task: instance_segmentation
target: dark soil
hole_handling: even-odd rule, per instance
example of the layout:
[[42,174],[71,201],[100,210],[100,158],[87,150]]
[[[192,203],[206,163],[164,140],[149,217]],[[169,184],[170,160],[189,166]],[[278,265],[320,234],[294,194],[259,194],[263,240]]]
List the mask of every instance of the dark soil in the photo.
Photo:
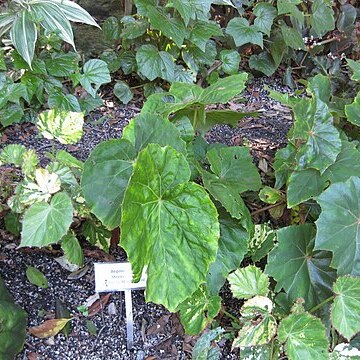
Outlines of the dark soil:
[[[0,218],[0,273],[17,303],[28,312],[28,327],[39,325],[44,319],[54,317],[56,299],[62,300],[74,316],[71,334],[67,337],[61,334],[43,341],[28,334],[23,352],[16,359],[81,360],[152,359],[191,359],[191,350],[197,338],[184,336],[176,314],[170,314],[162,307],[150,303],[145,304],[143,291],[133,291],[135,332],[135,343],[133,349],[126,350],[126,333],[124,296],[120,293],[113,293],[97,314],[90,318],[97,328],[97,335],[90,335],[86,325],[86,318],[77,310],[78,306],[85,303],[89,296],[94,295],[94,283],[93,262],[108,260],[100,257],[105,254],[85,245],[88,270],[80,279],[68,280],[69,271],[63,269],[55,260],[62,253],[55,251],[16,250],[19,240],[4,232],[3,223]],[[263,88],[264,82],[277,91],[290,92],[290,90],[282,86],[280,81],[257,79],[244,92],[245,102],[228,104],[229,107],[241,111],[259,111],[258,117],[244,119],[234,128],[224,125],[215,127],[207,133],[206,140],[211,143],[220,142],[229,145],[248,145],[263,177],[271,172],[271,163],[275,150],[286,145],[286,136],[292,122],[289,110],[269,98]],[[15,125],[7,128],[0,136],[0,148],[12,143],[20,143],[35,150],[40,157],[42,166],[46,165],[47,160],[45,153],[52,150],[52,145],[56,149],[65,149],[79,159],[84,160],[88,157],[90,151],[99,143],[108,139],[121,137],[122,130],[140,109],[139,101],[128,106],[118,104],[112,99],[108,99],[105,106],[87,118],[82,139],[75,145],[60,145],[41,138],[33,124],[28,123]],[[49,281],[49,288],[41,289],[29,283],[24,273],[28,265],[35,266],[45,274]],[[230,292],[225,288],[222,292],[225,305],[230,312],[238,314],[238,302],[231,298]],[[239,359],[238,352],[231,352],[230,342],[219,343],[222,350],[222,359]],[[117,261],[125,261],[124,255],[119,249],[110,260]],[[115,307],[117,314],[112,314]]]

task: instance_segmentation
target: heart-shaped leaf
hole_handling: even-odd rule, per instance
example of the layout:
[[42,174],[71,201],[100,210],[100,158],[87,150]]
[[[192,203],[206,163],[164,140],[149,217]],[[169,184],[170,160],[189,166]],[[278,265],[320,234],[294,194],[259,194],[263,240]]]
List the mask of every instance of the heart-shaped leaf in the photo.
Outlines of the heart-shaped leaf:
[[290,360],[319,359],[324,360],[328,360],[328,341],[325,332],[325,328],[320,319],[314,317],[307,313],[302,313],[298,314],[293,314],[281,321],[278,330],[278,337],[281,342],[285,342],[285,351]]
[[[126,251],[132,266],[135,282],[140,279],[143,269],[147,264],[147,283],[146,300],[162,304],[172,311],[176,309],[178,305],[197,290],[201,282],[204,282],[210,263],[215,260],[218,245],[219,229],[216,209],[203,188],[196,184],[189,181],[191,175],[189,166],[184,156],[168,146],[162,147],[156,144],[151,144],[141,151],[134,165],[134,171],[124,196],[121,227],[121,244]],[[183,276],[177,276],[180,270]]]
[[360,332],[360,278],[344,277],[339,277],[334,284],[333,290],[335,294],[335,299],[333,305],[332,304],[331,317],[332,323],[339,333],[349,340],[357,333]]
[[332,292],[331,288],[337,272],[330,268],[331,253],[323,251],[314,251],[315,229],[311,224],[305,224],[297,226],[291,226],[278,230],[277,234],[278,238],[278,245],[268,254],[268,262],[265,271],[277,281],[277,289],[283,288],[292,302],[301,297],[305,299],[305,307],[308,309],[316,305],[323,300],[331,296]]
[[25,213],[23,222],[22,237],[20,246],[23,247],[28,246],[43,247],[58,242],[67,232],[73,220],[73,211],[74,211],[71,200],[67,194],[61,192],[54,195],[49,204],[45,202],[38,202],[32,205]]
[[320,195],[317,200],[321,207],[322,211],[319,218],[316,222],[317,228],[316,245],[316,249],[328,250],[333,253],[333,259],[330,265],[337,269],[339,275],[351,274],[359,276],[360,274],[360,210],[360,177],[351,177],[348,181],[333,184]]

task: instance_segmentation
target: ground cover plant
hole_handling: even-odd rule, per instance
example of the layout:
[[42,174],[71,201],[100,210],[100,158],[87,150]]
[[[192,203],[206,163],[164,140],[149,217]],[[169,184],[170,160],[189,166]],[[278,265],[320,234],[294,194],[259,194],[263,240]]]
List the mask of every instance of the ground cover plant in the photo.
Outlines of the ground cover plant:
[[[186,334],[202,334],[193,350],[193,359],[222,358],[215,340],[230,338],[233,348],[239,348],[241,359],[315,358],[328,359],[358,357],[360,322],[360,232],[360,156],[358,127],[360,123],[360,67],[357,55],[356,10],[351,3],[334,6],[326,1],[257,3],[216,2],[144,1],[136,0],[137,14],[121,19],[108,19],[103,25],[107,36],[114,40],[117,48],[84,63],[81,70],[76,52],[62,52],[60,39],[73,45],[68,19],[95,25],[82,9],[69,2],[29,1],[16,16],[10,12],[0,16],[0,26],[4,34],[9,32],[14,49],[6,49],[4,59],[22,75],[14,78],[9,75],[6,61],[0,85],[5,99],[0,104],[2,126],[22,120],[27,108],[32,110],[40,134],[54,142],[73,145],[81,138],[84,115],[95,106],[100,86],[111,81],[109,72],[137,73],[148,95],[140,113],[125,127],[121,139],[102,141],[83,163],[64,150],[48,152],[49,164],[41,167],[35,152],[17,144],[9,145],[0,150],[0,165],[11,164],[20,169],[21,174],[14,189],[5,184],[1,210],[8,230],[21,236],[20,247],[48,247],[59,243],[67,261],[80,266],[84,263],[79,237],[108,251],[112,232],[120,229],[119,245],[125,250],[137,282],[146,266],[147,275],[146,300],[163,305],[171,312],[178,312]],[[292,109],[293,121],[286,147],[276,152],[269,177],[261,176],[247,146],[229,146],[207,143],[203,135],[215,124],[237,125],[244,117],[255,114],[217,108],[240,96],[250,75],[238,69],[244,49],[249,50],[246,68],[259,70],[269,76],[281,65],[286,83],[293,84],[292,76],[313,75],[300,81],[304,87],[293,96],[270,91],[271,96]],[[9,344],[9,332],[15,331],[10,322],[25,317],[6,295],[0,306],[14,309],[14,318],[0,321],[0,342],[11,348],[10,358],[21,348],[21,342]],[[242,300],[236,316],[222,306],[221,289],[227,280],[234,298]],[[66,31],[54,34],[51,17],[30,16],[31,12],[44,11],[44,6],[62,15]],[[114,85],[114,95],[127,103],[133,96],[129,85],[122,80]],[[268,212],[269,224],[256,224],[256,215],[248,207],[255,202]],[[19,20],[32,29],[30,33],[17,30]],[[53,335],[71,320],[57,321]],[[334,53],[346,52],[347,56],[328,57],[329,45]],[[84,92],[84,97],[72,95],[78,85]],[[24,36],[32,35],[33,42],[24,46]],[[43,38],[35,52],[38,31]],[[231,326],[226,325],[221,316],[231,319]],[[44,284],[38,273],[33,281]],[[223,9],[230,11],[224,20]],[[210,62],[203,58],[214,54]]]

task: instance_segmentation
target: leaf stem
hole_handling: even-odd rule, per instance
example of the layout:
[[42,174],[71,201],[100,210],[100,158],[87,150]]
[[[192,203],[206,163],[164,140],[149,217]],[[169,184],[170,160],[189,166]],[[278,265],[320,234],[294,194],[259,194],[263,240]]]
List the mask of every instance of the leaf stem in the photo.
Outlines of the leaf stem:
[[236,317],[225,310],[222,310],[223,314],[225,315],[237,323],[240,323],[239,319],[236,318]]
[[275,208],[284,204],[284,202],[280,202],[280,203],[270,205],[254,211],[249,214],[252,216],[259,213],[263,212],[270,209]]
[[315,312],[317,310],[327,303],[331,301],[335,298],[335,295],[333,295],[323,301],[319,304],[310,309],[308,312],[311,313]]

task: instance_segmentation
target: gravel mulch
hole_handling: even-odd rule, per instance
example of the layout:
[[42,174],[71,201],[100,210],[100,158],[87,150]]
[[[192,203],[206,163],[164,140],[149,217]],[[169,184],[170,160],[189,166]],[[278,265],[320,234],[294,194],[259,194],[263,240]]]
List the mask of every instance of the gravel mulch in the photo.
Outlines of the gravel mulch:
[[[130,350],[126,350],[126,330],[124,296],[120,293],[113,293],[98,313],[91,318],[97,329],[97,335],[91,335],[86,326],[86,318],[77,310],[78,306],[85,303],[88,298],[94,294],[94,283],[93,262],[98,261],[99,251],[88,248],[86,253],[87,273],[79,279],[68,280],[69,272],[63,269],[54,259],[60,255],[60,252],[31,251],[17,250],[18,239],[13,238],[3,230],[3,224],[0,218],[0,273],[17,303],[28,312],[28,327],[39,325],[44,319],[54,317],[55,301],[60,298],[74,316],[72,323],[72,330],[68,338],[61,334],[46,340],[41,340],[27,334],[25,349],[18,355],[17,359],[77,360],[158,359],[190,359],[192,347],[196,339],[184,335],[177,316],[169,313],[163,307],[145,303],[143,291],[133,291],[135,338],[134,348]],[[282,92],[292,92],[282,85],[280,81],[271,79],[256,79],[244,92],[245,102],[228,106],[241,111],[259,111],[259,117],[246,118],[233,128],[225,125],[217,126],[207,133],[206,138],[209,143],[219,142],[231,145],[248,145],[260,169],[265,172],[276,150],[286,145],[286,135],[291,125],[291,116],[290,111],[268,97],[263,84]],[[83,138],[75,145],[62,145],[55,142],[55,149],[65,149],[79,159],[86,160],[91,150],[99,143],[108,139],[121,137],[122,130],[139,110],[139,103],[133,103],[128,106],[116,104],[113,99],[108,99],[105,107],[95,112],[86,120]],[[0,136],[0,148],[12,143],[20,143],[35,150],[41,160],[41,165],[46,165],[45,153],[52,150],[52,144],[47,140],[40,137],[34,125],[27,123],[8,127]],[[25,271],[28,265],[34,266],[43,272],[49,281],[49,288],[42,289],[30,284],[25,275]],[[222,359],[239,359],[238,351],[231,352],[229,342],[219,344],[222,349]],[[120,251],[112,256],[114,261],[125,261],[124,254]],[[230,297],[229,292],[224,290],[225,297]],[[231,299],[224,300],[232,303]]]

